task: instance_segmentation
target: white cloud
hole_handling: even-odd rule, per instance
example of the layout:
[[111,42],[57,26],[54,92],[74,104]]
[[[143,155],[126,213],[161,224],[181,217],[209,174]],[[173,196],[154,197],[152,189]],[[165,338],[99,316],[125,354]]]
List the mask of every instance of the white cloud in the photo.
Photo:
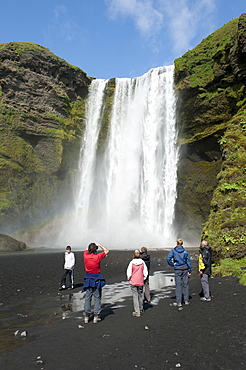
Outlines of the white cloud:
[[63,41],[69,42],[75,40],[77,36],[81,34],[81,30],[77,23],[72,20],[67,10],[66,6],[62,5],[55,7],[54,11],[53,12],[53,17],[47,29],[44,33],[45,33],[45,38],[49,40],[49,42],[59,39]]
[[106,0],[106,4],[108,5],[109,15],[113,20],[121,16],[123,16],[132,18],[137,28],[143,36],[149,38],[153,37],[158,34],[163,26],[163,15],[153,4],[153,0]]
[[160,45],[166,43],[167,37],[172,45],[172,51],[176,54],[180,54],[193,47],[192,40],[205,29],[209,32],[212,27],[209,27],[210,17],[216,7],[216,0],[105,0],[108,8],[110,18],[117,19],[120,17],[130,17],[134,22],[136,27],[143,37],[148,41],[152,40],[152,46]]
[[209,31],[210,16],[212,15],[214,10],[216,6],[216,0],[193,0],[195,1],[187,0],[160,0],[159,4],[162,10],[168,17],[168,26],[170,37],[173,41],[173,51],[177,53],[182,53],[193,47],[192,41],[205,27]]

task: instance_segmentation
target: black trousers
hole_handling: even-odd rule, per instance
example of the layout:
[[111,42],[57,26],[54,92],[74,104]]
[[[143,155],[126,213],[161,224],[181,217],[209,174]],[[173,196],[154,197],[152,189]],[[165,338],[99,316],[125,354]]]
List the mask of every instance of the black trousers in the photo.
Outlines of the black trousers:
[[69,273],[70,287],[71,288],[75,287],[74,286],[74,269],[64,269],[61,281],[61,286],[65,285],[66,287],[66,278]]

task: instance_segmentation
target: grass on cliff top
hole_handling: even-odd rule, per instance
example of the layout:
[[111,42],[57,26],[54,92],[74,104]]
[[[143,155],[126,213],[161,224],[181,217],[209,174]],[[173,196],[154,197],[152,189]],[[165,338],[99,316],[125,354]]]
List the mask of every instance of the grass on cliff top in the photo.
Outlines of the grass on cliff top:
[[206,38],[197,46],[193,49],[187,52],[181,57],[175,60],[175,68],[177,72],[188,71],[189,77],[189,85],[192,87],[201,86],[205,86],[209,82],[213,80],[213,76],[214,72],[213,69],[215,61],[213,57],[221,52],[221,59],[224,55],[225,58],[225,51],[230,45],[232,37],[236,35],[237,31],[239,18],[236,18],[226,24],[221,28],[217,30]]
[[228,258],[221,260],[219,265],[214,267],[213,268],[213,275],[228,276],[232,276],[237,277],[240,279],[239,281],[241,284],[246,286],[246,257],[239,260],[235,260],[230,258]]
[[49,57],[54,60],[59,61],[68,65],[72,68],[79,71],[79,70],[85,73],[82,69],[76,66],[72,65],[63,59],[59,57],[52,53],[49,49],[38,44],[33,43],[29,42],[11,42],[9,43],[0,43],[0,51],[4,49],[12,49],[16,54],[21,55],[28,51],[35,51],[41,54],[42,53],[43,54],[47,57]]

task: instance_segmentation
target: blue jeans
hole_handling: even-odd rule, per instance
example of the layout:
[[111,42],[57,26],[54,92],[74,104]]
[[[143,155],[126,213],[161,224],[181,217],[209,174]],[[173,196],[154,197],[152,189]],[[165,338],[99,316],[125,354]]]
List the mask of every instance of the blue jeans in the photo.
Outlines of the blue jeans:
[[183,294],[184,301],[187,302],[189,301],[189,283],[188,270],[174,270],[175,272],[176,293],[176,301],[178,304],[182,303],[182,296]]
[[89,316],[91,313],[91,306],[92,296],[94,296],[94,314],[95,316],[99,316],[101,312],[101,290],[92,287],[88,287],[87,289],[86,287],[85,302],[84,306],[85,316]]

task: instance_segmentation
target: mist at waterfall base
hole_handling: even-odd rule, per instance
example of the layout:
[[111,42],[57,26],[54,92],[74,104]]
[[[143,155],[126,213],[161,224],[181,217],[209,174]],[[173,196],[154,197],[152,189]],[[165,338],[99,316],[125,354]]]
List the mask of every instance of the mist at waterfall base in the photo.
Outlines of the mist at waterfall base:
[[115,79],[115,89],[107,137],[105,145],[100,143],[100,131],[102,127],[105,108],[104,103],[109,81],[97,79],[92,82],[89,93],[86,117],[86,127],[79,160],[80,176],[74,190],[75,208],[74,216],[67,220],[60,235],[59,240],[75,246],[86,246],[92,241],[96,241],[107,246],[112,249],[131,249],[138,248],[144,245],[151,249],[175,244],[175,237],[173,227],[177,177],[177,167],[179,150],[176,144],[175,111],[175,97],[173,81],[174,66],[154,68],[144,75],[133,79],[125,78]]

